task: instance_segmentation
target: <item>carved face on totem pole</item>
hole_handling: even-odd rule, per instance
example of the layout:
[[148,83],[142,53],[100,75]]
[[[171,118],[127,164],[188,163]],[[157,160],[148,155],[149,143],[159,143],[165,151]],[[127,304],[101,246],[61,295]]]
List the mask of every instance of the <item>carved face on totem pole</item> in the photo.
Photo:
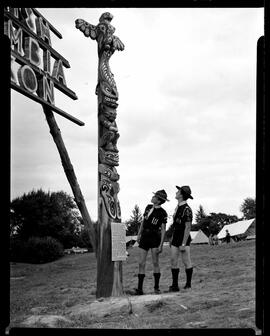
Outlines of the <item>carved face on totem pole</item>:
[[117,114],[116,109],[109,107],[106,106],[103,110],[104,116],[111,122],[115,121]]

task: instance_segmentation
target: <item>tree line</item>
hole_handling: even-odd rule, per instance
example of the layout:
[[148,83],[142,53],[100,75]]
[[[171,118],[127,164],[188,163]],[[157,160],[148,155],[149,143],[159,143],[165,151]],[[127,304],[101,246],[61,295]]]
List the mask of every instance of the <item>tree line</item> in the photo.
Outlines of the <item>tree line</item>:
[[[64,249],[68,249],[74,246],[86,248],[91,252],[92,248],[88,229],[84,224],[81,216],[73,197],[63,191],[53,192],[46,192],[41,189],[37,189],[25,194],[12,200],[10,207],[10,257],[11,261],[35,262],[45,262],[54,260],[60,257],[64,254]],[[240,207],[243,217],[239,219],[238,216],[212,212],[207,215],[202,205],[200,205],[194,216],[195,223],[191,226],[193,231],[197,231],[201,229],[208,237],[211,234],[217,234],[223,226],[240,220],[254,218],[256,214],[256,203],[255,199],[249,197],[244,200]],[[125,223],[127,230],[127,235],[137,235],[143,216],[139,206],[135,205],[130,217]],[[166,239],[168,239],[173,228],[170,226],[166,232]]]
[[40,262],[44,262],[53,260],[63,255],[65,249],[71,248],[77,246],[92,250],[88,229],[84,224],[83,221],[73,197],[63,191],[53,192],[46,192],[41,189],[30,192],[12,200],[10,207],[10,255],[11,261]]

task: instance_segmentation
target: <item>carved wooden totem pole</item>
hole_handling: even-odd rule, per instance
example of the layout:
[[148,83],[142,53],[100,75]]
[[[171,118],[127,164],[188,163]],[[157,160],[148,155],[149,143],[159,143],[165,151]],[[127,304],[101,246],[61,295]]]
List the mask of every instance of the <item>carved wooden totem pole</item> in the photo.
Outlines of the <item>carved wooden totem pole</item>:
[[119,184],[118,182],[119,178],[116,168],[119,164],[119,158],[117,144],[119,136],[116,120],[118,102],[118,94],[115,81],[109,65],[109,61],[115,50],[124,50],[124,45],[117,36],[113,35],[116,29],[110,23],[113,18],[112,14],[107,12],[102,14],[97,25],[93,25],[81,19],[76,20],[76,28],[83,32],[85,36],[97,41],[99,62],[98,65],[98,81],[95,92],[98,97],[98,148],[99,152],[98,179],[98,198],[99,206],[98,213],[97,246],[97,286],[96,297],[100,297],[119,296],[123,295],[122,276],[122,261],[112,261],[112,257],[111,228],[112,222],[121,223],[121,217],[120,205],[118,200]]

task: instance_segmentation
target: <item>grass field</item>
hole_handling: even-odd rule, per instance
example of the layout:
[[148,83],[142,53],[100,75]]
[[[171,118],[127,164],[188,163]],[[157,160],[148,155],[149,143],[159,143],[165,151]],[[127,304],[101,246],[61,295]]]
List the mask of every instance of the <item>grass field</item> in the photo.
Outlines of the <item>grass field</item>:
[[[243,241],[238,243],[224,244],[220,246],[198,245],[192,245],[192,259],[194,267],[192,290],[187,292],[183,290],[173,295],[172,300],[150,303],[139,313],[116,313],[100,318],[92,316],[83,317],[70,315],[71,308],[79,304],[95,301],[96,262],[93,252],[80,255],[68,255],[54,262],[40,265],[11,263],[10,298],[10,327],[21,327],[25,326],[38,327],[51,326],[59,328],[118,328],[122,329],[167,328],[251,328],[256,329],[255,322],[255,241]],[[130,250],[130,255],[127,261],[123,263],[123,277],[124,289],[127,294],[137,286],[137,264],[138,248],[134,247]],[[161,270],[160,291],[167,291],[171,281],[169,247],[165,246],[160,258]],[[153,275],[150,252],[147,261],[147,269],[144,284],[144,290],[147,295],[153,293]],[[180,265],[179,283],[183,287],[185,280],[185,273],[182,265]],[[51,318],[51,325],[43,319],[36,318],[42,316]],[[54,320],[55,316],[62,317]]]

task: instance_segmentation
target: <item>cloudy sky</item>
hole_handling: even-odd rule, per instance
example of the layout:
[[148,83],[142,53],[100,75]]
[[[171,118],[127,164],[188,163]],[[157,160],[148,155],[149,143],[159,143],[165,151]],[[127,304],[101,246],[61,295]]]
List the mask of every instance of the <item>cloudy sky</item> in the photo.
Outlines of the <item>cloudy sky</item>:
[[[123,221],[129,218],[134,205],[138,204],[142,211],[150,201],[154,190],[165,189],[171,202],[163,204],[170,216],[176,206],[175,185],[187,185],[191,187],[194,199],[189,202],[194,212],[202,205],[207,213],[220,212],[241,217],[240,206],[246,197],[255,197],[256,123],[256,42],[263,33],[263,8],[244,9],[192,8],[39,8],[40,13],[64,36],[60,39],[51,34],[52,46],[69,61],[71,68],[65,70],[67,86],[77,94],[78,100],[74,101],[55,89],[55,105],[68,113],[85,122],[85,126],[79,126],[56,114],[55,116],[92,219],[97,220],[97,99],[95,92],[97,81],[97,43],[84,35],[75,28],[75,19],[80,18],[96,25],[101,14],[109,10],[114,16],[112,24],[116,29],[115,33],[126,46],[123,52],[116,51],[109,62],[120,94],[117,121],[120,134],[118,144],[120,163],[118,168],[120,187],[119,197]],[[41,188],[46,191],[56,191],[63,190],[72,195],[72,191],[64,173],[58,152],[51,136],[41,106],[13,90],[11,96],[11,199],[35,189]]]

